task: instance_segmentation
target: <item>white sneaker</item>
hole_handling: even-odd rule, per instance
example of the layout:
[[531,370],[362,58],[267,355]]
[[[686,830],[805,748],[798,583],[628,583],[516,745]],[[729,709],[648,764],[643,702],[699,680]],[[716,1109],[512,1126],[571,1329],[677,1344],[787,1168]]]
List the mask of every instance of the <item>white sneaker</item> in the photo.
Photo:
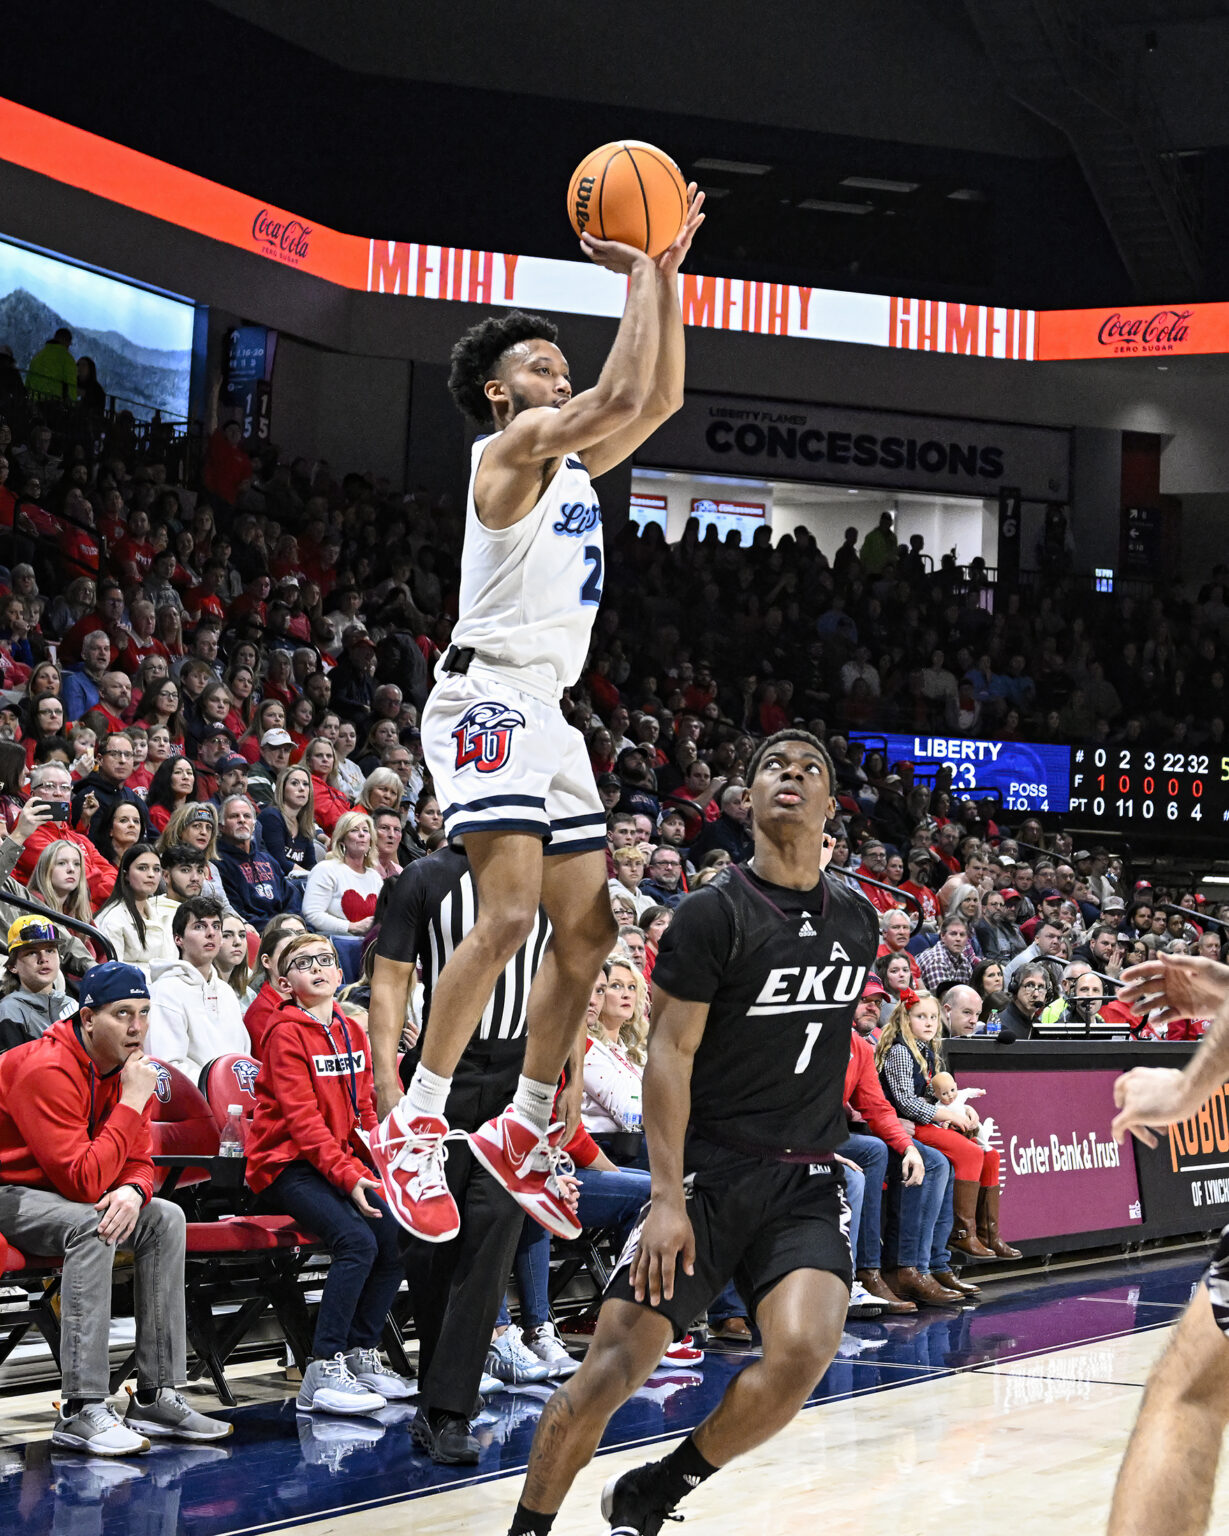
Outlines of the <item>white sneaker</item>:
[[553,1322],[548,1320],[524,1335],[524,1344],[535,1357],[548,1365],[550,1379],[559,1379],[573,1374],[579,1367],[579,1363],[567,1351]]
[[358,1381],[350,1369],[343,1354],[339,1353],[329,1359],[319,1359],[309,1362],[296,1402],[297,1408],[304,1411],[344,1414],[366,1414],[386,1406],[386,1398]]
[[484,1371],[480,1379],[478,1391],[480,1397],[489,1397],[502,1391],[505,1385],[499,1378]]
[[417,1383],[412,1379],[401,1376],[392,1371],[382,1360],[376,1349],[352,1349],[346,1356],[346,1363],[352,1373],[361,1385],[379,1394],[388,1402],[408,1400],[417,1394]]
[[202,1442],[220,1441],[233,1433],[233,1424],[206,1416],[193,1409],[179,1393],[170,1388],[161,1388],[152,1406],[142,1406],[133,1392],[124,1417],[124,1424],[134,1432],[153,1438],[173,1438]]
[[78,1413],[69,1417],[60,1411],[51,1435],[52,1447],[81,1451],[89,1455],[124,1456],[147,1452],[151,1442],[143,1435],[135,1433],[125,1425],[105,1401],[85,1404]]
[[550,1377],[550,1367],[526,1347],[520,1327],[510,1324],[500,1336],[492,1340],[486,1359],[486,1370],[505,1384],[512,1385],[544,1381]]
[[867,1319],[879,1316],[885,1310],[885,1303],[870,1293],[856,1278],[852,1284],[847,1317],[853,1319]]

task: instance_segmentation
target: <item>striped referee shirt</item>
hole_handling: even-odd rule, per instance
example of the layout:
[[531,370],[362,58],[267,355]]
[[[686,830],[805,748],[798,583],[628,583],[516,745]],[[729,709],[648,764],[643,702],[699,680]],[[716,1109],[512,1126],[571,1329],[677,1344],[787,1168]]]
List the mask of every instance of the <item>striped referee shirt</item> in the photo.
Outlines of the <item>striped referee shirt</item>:
[[[465,854],[448,847],[410,864],[398,878],[377,938],[377,955],[395,962],[419,964],[422,973],[424,1032],[429,1025],[430,1002],[442,970],[475,921],[477,901],[475,882]],[[550,924],[540,907],[531,934],[497,980],[473,1038],[482,1042],[511,1041],[524,1036],[529,989],[550,935]]]

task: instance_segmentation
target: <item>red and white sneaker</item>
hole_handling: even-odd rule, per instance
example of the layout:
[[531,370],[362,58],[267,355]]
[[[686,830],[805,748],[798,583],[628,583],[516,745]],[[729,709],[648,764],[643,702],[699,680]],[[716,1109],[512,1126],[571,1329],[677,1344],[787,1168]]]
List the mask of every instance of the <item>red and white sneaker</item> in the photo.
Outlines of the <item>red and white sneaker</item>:
[[526,1211],[555,1236],[570,1240],[579,1236],[582,1228],[563,1196],[558,1176],[574,1172],[572,1161],[559,1144],[564,1128],[560,1123],[553,1126],[545,1137],[510,1107],[468,1137],[474,1157],[497,1182],[501,1184]]
[[398,1105],[369,1137],[369,1149],[379,1172],[389,1209],[401,1225],[422,1241],[437,1243],[452,1240],[460,1231],[460,1213],[445,1180],[447,1122],[439,1117],[419,1116],[409,1120]]
[[704,1351],[695,1345],[689,1333],[676,1343],[669,1346],[662,1357],[662,1362],[674,1365],[694,1365],[704,1361]]

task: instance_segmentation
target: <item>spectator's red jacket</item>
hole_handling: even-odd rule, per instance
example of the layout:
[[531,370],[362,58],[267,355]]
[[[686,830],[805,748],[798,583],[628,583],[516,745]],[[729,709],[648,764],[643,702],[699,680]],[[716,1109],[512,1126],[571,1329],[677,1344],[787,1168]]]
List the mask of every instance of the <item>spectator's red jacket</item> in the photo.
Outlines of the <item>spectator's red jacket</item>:
[[283,997],[270,982],[266,980],[244,1014],[244,1022],[251,1040],[251,1053],[257,1060],[263,1060],[263,1047],[265,1039],[281,1008]]
[[906,949],[902,951],[891,950],[885,943],[881,943],[876,954],[876,959],[898,953],[903,954],[909,963],[913,984],[915,991],[922,980],[920,966],[915,955]]
[[28,884],[40,854],[51,843],[60,840],[67,841],[78,847],[82,854],[85,877],[91,901],[96,912],[110,896],[117,876],[117,868],[106,860],[88,837],[63,823],[44,823],[27,838],[14,873],[15,878],[23,884]]
[[292,1162],[307,1161],[332,1184],[349,1194],[361,1178],[375,1178],[357,1130],[371,1131],[377,1126],[369,1045],[363,1030],[334,1006],[332,1020],[327,1027],[292,1001],[284,1000],[265,1037],[261,1071],[255,1082],[257,1102],[247,1140],[247,1182],[257,1192],[267,1188],[284,1168]]
[[874,1049],[869,1040],[851,1031],[851,1052],[844,1083],[844,1100],[866,1123],[872,1133],[887,1143],[892,1150],[903,1155],[912,1144],[901,1126],[899,1118],[884,1096],[874,1064]]
[[73,1202],[95,1204],[105,1193],[129,1183],[139,1188],[144,1202],[153,1196],[153,1174],[149,1121],[155,1100],[152,1095],[142,1113],[121,1104],[120,1068],[102,1075],[81,1043],[73,1019],[64,1019],[51,1026],[43,1035],[0,1056],[0,1182],[54,1191]]
[[325,779],[313,773],[311,779],[314,796],[314,807],[315,821],[330,839],[341,816],[353,808],[347,798],[338,790],[329,785]]

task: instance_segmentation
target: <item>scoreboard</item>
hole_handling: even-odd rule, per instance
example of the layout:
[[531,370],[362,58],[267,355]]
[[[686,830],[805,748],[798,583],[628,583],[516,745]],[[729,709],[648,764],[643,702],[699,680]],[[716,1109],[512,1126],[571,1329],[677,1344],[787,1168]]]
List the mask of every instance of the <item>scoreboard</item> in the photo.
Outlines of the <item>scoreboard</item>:
[[881,734],[857,731],[849,733],[849,740],[861,742],[868,751],[884,751],[889,764],[905,759],[913,764],[920,779],[930,779],[941,769],[951,770],[953,796],[975,797],[979,794],[997,793],[1006,812],[1066,812],[1069,807],[1072,748],[1058,745],[920,734]]
[[1072,747],[1070,810],[1088,822],[1127,830],[1212,831],[1229,822],[1229,757],[1197,751],[1165,751],[1137,746]]

